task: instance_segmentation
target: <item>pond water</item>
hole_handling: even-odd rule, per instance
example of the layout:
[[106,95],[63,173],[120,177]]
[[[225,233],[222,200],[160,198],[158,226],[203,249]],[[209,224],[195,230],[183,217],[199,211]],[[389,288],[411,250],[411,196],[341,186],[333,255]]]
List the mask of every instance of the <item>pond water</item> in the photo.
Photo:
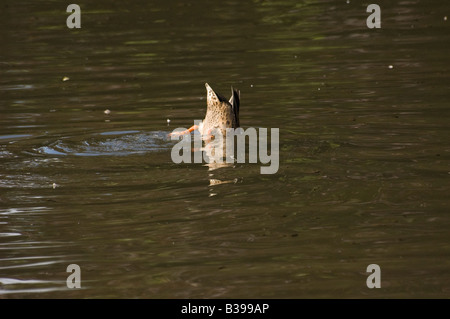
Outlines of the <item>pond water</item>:
[[[443,1],[377,1],[381,9],[381,29],[367,28],[367,4],[359,1],[228,1],[219,5],[212,1],[176,2],[140,0],[125,4],[121,1],[81,2],[81,29],[68,29],[66,5],[56,1],[7,1],[0,4],[0,167],[0,298],[447,298],[450,293],[450,218],[449,211],[450,107],[450,3]],[[240,122],[242,127],[280,128],[279,171],[275,174],[260,174],[261,163],[242,163],[214,169],[203,164],[175,164],[171,159],[172,142],[166,135],[177,127],[189,127],[206,112],[205,82],[227,97],[232,86],[241,90]],[[69,264],[78,264],[81,270],[81,289],[66,288]],[[380,265],[381,289],[369,289],[366,284],[369,264]]]

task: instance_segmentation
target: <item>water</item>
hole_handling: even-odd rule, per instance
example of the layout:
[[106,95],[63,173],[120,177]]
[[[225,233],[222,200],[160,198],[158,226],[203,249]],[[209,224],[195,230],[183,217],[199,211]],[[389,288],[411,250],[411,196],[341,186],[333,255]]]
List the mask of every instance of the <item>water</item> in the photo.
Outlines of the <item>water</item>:
[[[440,1],[380,1],[382,29],[371,30],[366,27],[366,4],[356,1],[270,1],[213,3],[209,1],[169,3],[160,1],[78,3],[82,11],[82,29],[70,30],[66,27],[66,6],[52,0],[1,3],[0,100],[0,297],[5,298],[293,298],[447,298],[450,291],[450,217],[448,213],[449,145],[449,26],[450,5]],[[202,164],[173,164],[169,153],[173,144],[165,136],[176,127],[189,127],[206,112],[205,81],[223,95],[229,95],[231,84],[241,90],[241,126],[280,128],[280,170],[274,175],[260,175],[260,164],[238,164],[213,170]],[[76,263],[81,269],[81,289],[67,289],[67,265]],[[381,269],[381,290],[366,287],[368,264],[378,264]]]

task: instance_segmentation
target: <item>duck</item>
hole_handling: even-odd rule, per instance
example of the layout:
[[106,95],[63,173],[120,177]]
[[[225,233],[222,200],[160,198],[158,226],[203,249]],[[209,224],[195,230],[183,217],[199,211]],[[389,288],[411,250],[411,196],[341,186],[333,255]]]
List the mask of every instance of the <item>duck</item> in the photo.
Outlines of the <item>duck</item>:
[[187,130],[179,132],[174,132],[169,135],[179,135],[188,134],[196,130],[200,133],[204,141],[210,140],[214,131],[218,129],[222,132],[222,136],[226,136],[226,128],[236,128],[240,127],[239,115],[240,101],[240,91],[231,87],[231,98],[228,100],[221,95],[215,92],[208,83],[205,83],[207,94],[207,108],[204,120],[197,125],[194,125]]

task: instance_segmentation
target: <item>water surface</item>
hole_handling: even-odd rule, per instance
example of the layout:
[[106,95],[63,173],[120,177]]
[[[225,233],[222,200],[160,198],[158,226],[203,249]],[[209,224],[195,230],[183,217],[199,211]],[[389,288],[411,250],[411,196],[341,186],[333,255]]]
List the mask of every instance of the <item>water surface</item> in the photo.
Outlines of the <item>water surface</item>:
[[[82,29],[71,30],[66,27],[66,6],[56,1],[11,1],[1,4],[0,99],[0,298],[447,298],[450,292],[449,177],[449,94],[450,5],[442,1],[378,1],[382,11],[382,29],[372,30],[366,27],[366,4],[356,1],[290,1],[216,2],[204,1],[169,3],[161,1],[126,3],[114,1],[79,2],[82,12]],[[205,82],[227,97],[231,86],[241,89],[241,126],[280,128],[280,170],[274,175],[260,175],[260,164],[238,164],[213,170],[202,164],[173,164],[170,154],[173,143],[165,138],[175,127],[188,127],[205,116]],[[82,289],[67,289],[68,264],[81,266]],[[366,288],[368,264],[381,266],[381,289]]]

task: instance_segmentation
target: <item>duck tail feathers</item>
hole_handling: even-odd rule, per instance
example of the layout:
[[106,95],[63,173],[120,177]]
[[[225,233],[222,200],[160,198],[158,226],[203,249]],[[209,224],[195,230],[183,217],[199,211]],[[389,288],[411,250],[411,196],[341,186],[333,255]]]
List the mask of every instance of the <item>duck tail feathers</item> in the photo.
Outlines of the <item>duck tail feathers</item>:
[[238,127],[240,126],[239,121],[239,117],[240,99],[240,91],[235,89],[234,90],[232,86],[231,88],[232,94],[230,99],[229,102],[231,104],[233,112],[235,116],[236,127]]

